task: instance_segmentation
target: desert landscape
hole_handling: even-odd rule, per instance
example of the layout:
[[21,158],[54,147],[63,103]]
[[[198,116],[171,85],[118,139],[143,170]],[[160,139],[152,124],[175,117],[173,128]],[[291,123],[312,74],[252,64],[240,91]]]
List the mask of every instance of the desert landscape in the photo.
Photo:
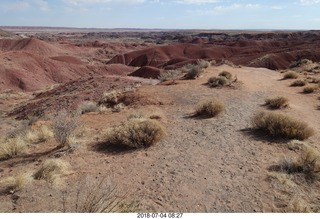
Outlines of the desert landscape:
[[14,27],[4,26],[0,32],[0,213],[37,212],[200,212],[204,213],[245,212],[320,212],[320,48],[320,31],[256,31],[105,29],[50,28],[40,27]]

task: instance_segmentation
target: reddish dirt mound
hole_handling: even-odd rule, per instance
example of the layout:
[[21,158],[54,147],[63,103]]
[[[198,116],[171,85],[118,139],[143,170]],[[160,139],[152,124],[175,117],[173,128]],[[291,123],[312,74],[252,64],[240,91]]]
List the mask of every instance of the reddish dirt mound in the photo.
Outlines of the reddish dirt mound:
[[[126,88],[130,88],[134,87],[141,82],[141,79],[125,77],[109,76],[91,76],[89,77],[83,77],[78,79],[61,85],[51,90],[38,93],[35,98],[24,105],[19,107],[8,113],[8,116],[13,116],[17,119],[25,119],[31,116],[41,116],[48,113],[57,111],[60,109],[65,108],[71,110],[75,110],[81,102],[90,100],[91,101],[99,102],[104,92],[109,92],[115,90],[123,90]],[[138,101],[144,104],[156,103],[161,104],[161,102],[151,101],[147,99],[144,95],[134,95],[132,94],[127,96],[122,97],[124,104],[130,105]]]
[[130,74],[129,75],[129,76],[133,76],[145,78],[150,78],[157,79],[159,77],[161,70],[155,67],[149,66],[145,66],[143,67],[142,67]]
[[69,56],[57,56],[55,57],[51,57],[51,59],[58,61],[64,62],[72,64],[81,65],[86,64],[79,59],[75,57]]
[[6,52],[7,51],[23,51],[42,56],[46,57],[51,56],[56,56],[62,54],[64,54],[64,51],[57,47],[48,43],[44,42],[44,41],[33,38],[26,38],[17,40],[11,39],[0,39],[0,51]]

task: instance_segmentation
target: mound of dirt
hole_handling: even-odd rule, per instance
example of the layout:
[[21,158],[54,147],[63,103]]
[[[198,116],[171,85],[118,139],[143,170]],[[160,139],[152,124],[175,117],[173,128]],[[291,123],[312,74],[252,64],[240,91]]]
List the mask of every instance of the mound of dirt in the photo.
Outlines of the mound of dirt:
[[34,38],[24,38],[22,39],[17,39],[19,40],[11,39],[0,39],[0,51],[4,52],[11,51],[21,51],[28,52],[32,54],[43,56],[43,57],[56,56],[60,55],[65,54],[65,51],[64,51],[59,48],[44,41]]
[[129,75],[129,76],[133,76],[145,78],[150,78],[157,79],[159,77],[161,70],[155,67],[149,66],[144,66],[135,71],[130,74]]

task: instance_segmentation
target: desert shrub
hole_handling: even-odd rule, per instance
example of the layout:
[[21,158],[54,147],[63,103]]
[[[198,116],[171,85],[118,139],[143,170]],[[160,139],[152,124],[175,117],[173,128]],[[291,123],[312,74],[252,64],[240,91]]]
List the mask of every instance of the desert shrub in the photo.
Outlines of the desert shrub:
[[303,140],[308,138],[314,134],[314,130],[308,126],[305,122],[298,120],[287,115],[281,113],[271,112],[258,112],[252,119],[252,123],[255,128],[263,131],[273,136],[278,137],[289,139],[294,139]]
[[120,112],[125,108],[125,104],[124,103],[120,103],[116,105],[110,110],[113,112]]
[[202,69],[198,66],[194,66],[189,70],[188,71],[185,76],[185,79],[189,80],[198,78],[201,74],[202,73]]
[[19,174],[14,177],[10,177],[4,180],[4,184],[6,184],[6,191],[7,191],[12,194],[22,189],[27,186],[27,185],[31,183],[32,179],[32,177],[30,173],[21,173],[23,174]]
[[285,97],[278,96],[280,97],[270,98],[265,100],[265,105],[272,109],[279,109],[283,108],[288,107],[288,99]]
[[169,71],[161,72],[158,78],[161,82],[167,81],[170,80],[173,82],[171,83],[175,83],[175,82],[179,77],[181,74],[181,72],[177,70],[167,70]]
[[69,137],[70,137],[75,130],[76,130],[80,123],[79,120],[79,115],[77,114],[68,113],[66,110],[60,110],[54,117],[52,123],[52,127],[55,139],[56,139],[59,144],[58,148],[61,148],[65,146],[68,142]]
[[233,79],[232,78],[232,74],[230,72],[226,71],[221,71],[223,72],[219,73],[219,77],[220,76],[227,78],[229,80]]
[[118,104],[119,102],[119,98],[118,98],[120,94],[120,92],[114,91],[110,92],[105,92],[102,97],[100,101],[99,100],[99,105],[104,105],[108,107],[112,107]]
[[208,68],[210,66],[210,62],[206,60],[200,59],[201,60],[197,60],[197,65],[201,68]]
[[53,133],[52,130],[50,130],[48,126],[44,125],[43,125],[36,129],[29,129],[25,136],[26,142],[33,144],[37,144],[46,141],[48,138],[53,137]]
[[283,77],[283,80],[290,79],[294,79],[298,78],[299,75],[295,72],[293,71],[288,71],[290,72],[286,72]]
[[196,116],[203,116],[212,117],[216,116],[224,111],[224,106],[223,102],[215,98],[208,100],[204,100],[199,103],[196,108],[195,113]]
[[164,129],[157,121],[149,119],[132,119],[121,125],[110,130],[107,136],[106,140],[108,144],[124,146],[130,148],[145,148],[149,147],[157,142],[161,139],[164,134]]
[[220,87],[225,86],[229,84],[230,84],[230,82],[226,77],[222,76],[217,76],[219,77],[211,77],[208,79],[208,83],[210,87]]
[[132,114],[130,114],[127,118],[128,120],[137,119],[141,119],[145,118],[145,115],[141,112],[136,112]]
[[5,139],[5,140],[0,141],[0,160],[3,159],[9,159],[17,156],[23,154],[26,150],[26,144],[24,140],[21,136],[17,136],[19,137]]
[[98,108],[97,103],[96,103],[92,101],[85,101],[83,102],[82,102],[78,108],[78,112],[81,114],[84,114],[90,112],[94,112],[98,111]]
[[306,179],[314,180],[316,179],[320,179],[320,154],[318,150],[310,146],[305,144],[301,149],[299,155],[294,159],[284,159],[279,162],[278,166],[280,171],[285,172],[289,174],[299,173],[303,173],[305,175]]
[[45,180],[50,183],[54,184],[59,182],[61,176],[66,175],[69,171],[70,168],[68,163],[60,159],[49,159],[45,161],[44,161],[40,167],[33,175],[34,179],[41,180]]
[[305,81],[301,80],[297,80],[293,82],[293,84],[292,82],[290,86],[295,87],[302,87],[306,85],[308,83]]
[[304,86],[303,93],[308,94],[315,92],[318,88],[319,87],[313,86],[306,86],[305,88]]

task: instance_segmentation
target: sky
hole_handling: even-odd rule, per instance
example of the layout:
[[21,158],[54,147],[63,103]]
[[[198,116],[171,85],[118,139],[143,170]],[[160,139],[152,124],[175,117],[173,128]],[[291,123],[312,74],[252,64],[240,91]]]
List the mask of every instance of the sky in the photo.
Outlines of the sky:
[[64,27],[93,28],[147,28],[152,29],[156,28],[163,29],[253,29],[274,30],[283,29],[288,30],[292,29],[299,30],[315,30],[320,29],[320,0],[0,0],[0,26],[41,26]]

